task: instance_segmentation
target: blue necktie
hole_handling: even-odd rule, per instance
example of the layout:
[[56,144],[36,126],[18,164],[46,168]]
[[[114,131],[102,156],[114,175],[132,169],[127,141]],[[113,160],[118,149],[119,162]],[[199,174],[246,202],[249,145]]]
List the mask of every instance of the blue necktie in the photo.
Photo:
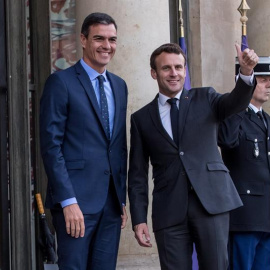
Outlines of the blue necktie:
[[104,89],[104,79],[103,75],[99,75],[97,78],[99,82],[100,101],[100,107],[102,119],[103,123],[107,138],[110,139],[110,135],[109,118],[108,105],[106,95]]
[[177,99],[178,98],[172,98],[167,100],[167,102],[171,105],[170,114],[171,119],[171,123],[173,138],[175,142],[177,145],[177,147],[179,142],[178,133],[178,127],[179,111],[176,103]]

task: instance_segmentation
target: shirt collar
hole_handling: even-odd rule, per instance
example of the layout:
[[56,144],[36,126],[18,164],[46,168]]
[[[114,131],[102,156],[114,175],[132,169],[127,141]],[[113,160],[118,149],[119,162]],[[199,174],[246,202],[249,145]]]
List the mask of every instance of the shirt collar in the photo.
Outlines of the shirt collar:
[[103,75],[105,79],[105,81],[107,81],[106,70],[106,68],[103,73],[99,73],[94,69],[84,62],[83,58],[81,58],[80,61],[81,64],[83,68],[84,68],[88,75],[91,81],[95,80],[99,75]]
[[[164,106],[166,103],[168,99],[169,99],[171,98],[159,92],[159,101],[162,106]],[[182,90],[174,97],[179,100],[180,100],[181,94],[182,94]]]
[[256,113],[259,111],[262,111],[262,107],[259,108],[261,109],[259,109],[252,104],[250,102],[249,107],[251,109]]

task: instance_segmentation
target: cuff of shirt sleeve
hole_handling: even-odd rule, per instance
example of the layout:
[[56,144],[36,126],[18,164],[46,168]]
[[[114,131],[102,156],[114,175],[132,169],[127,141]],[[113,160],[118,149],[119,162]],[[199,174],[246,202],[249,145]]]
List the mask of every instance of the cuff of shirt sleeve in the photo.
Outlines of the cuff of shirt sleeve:
[[63,208],[67,206],[72,204],[76,204],[77,202],[76,198],[74,196],[73,198],[67,199],[61,202],[60,203],[62,207]]
[[240,69],[239,70],[239,75],[243,81],[247,84],[251,86],[253,84],[254,76],[254,70],[252,74],[253,75],[248,76],[241,74]]

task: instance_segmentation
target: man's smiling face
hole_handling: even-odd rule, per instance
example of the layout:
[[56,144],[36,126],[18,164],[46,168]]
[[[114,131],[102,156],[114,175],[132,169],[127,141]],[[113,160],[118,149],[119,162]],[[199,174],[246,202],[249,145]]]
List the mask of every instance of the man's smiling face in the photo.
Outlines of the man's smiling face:
[[184,82],[185,82],[186,72],[185,60],[182,54],[179,54],[162,52],[161,54],[157,56],[155,62],[156,66],[156,70],[151,69],[151,76],[157,80],[159,88],[159,92],[171,98],[175,97],[183,88]]
[[104,24],[96,24],[90,26],[88,37],[86,37],[81,33],[81,42],[83,49],[83,59],[87,64],[100,73],[104,71],[106,66],[115,54],[117,37],[117,32],[113,23],[108,25]]

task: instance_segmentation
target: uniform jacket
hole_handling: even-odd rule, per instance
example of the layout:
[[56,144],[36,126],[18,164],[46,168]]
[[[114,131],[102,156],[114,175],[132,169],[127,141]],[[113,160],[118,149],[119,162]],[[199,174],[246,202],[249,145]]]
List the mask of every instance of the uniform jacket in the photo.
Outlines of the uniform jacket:
[[112,175],[120,204],[125,203],[126,195],[126,162],[127,158],[126,133],[127,86],[121,78],[107,71],[107,75],[113,91],[115,100],[115,116],[112,136],[110,142],[106,137],[102,123],[100,109],[89,77],[79,62],[73,66],[63,71],[57,72],[49,76],[45,86],[41,101],[40,127],[41,152],[48,179],[48,187],[46,201],[46,207],[51,208],[59,207],[59,202],[75,196],[80,208],[84,214],[98,213],[102,208],[106,201],[110,178]]
[[266,129],[262,121],[258,117],[253,110],[249,108],[242,112],[232,116],[224,121],[220,126],[219,131],[219,144],[221,148],[223,160],[230,171],[231,176],[243,202],[244,206],[231,212],[230,227],[231,231],[259,231],[270,232],[270,144],[269,140],[270,132],[270,117],[264,112],[267,123],[268,129]]
[[131,144],[129,178],[129,191],[130,207],[133,226],[137,224],[147,222],[148,194],[148,167],[149,157],[153,168],[153,178],[154,182],[152,216],[154,231],[180,223],[185,217],[187,206],[187,199],[186,184],[183,180],[181,165],[182,164],[190,182],[204,207],[210,214],[222,213],[236,208],[242,205],[241,201],[226,167],[223,162],[217,146],[217,131],[218,123],[230,115],[246,108],[252,96],[254,86],[246,85],[242,80],[238,80],[235,89],[229,94],[221,95],[212,88],[195,88],[188,91],[184,89],[181,95],[179,106],[179,146],[174,142],[165,130],[161,122],[158,106],[158,96],[150,103],[131,116]]

